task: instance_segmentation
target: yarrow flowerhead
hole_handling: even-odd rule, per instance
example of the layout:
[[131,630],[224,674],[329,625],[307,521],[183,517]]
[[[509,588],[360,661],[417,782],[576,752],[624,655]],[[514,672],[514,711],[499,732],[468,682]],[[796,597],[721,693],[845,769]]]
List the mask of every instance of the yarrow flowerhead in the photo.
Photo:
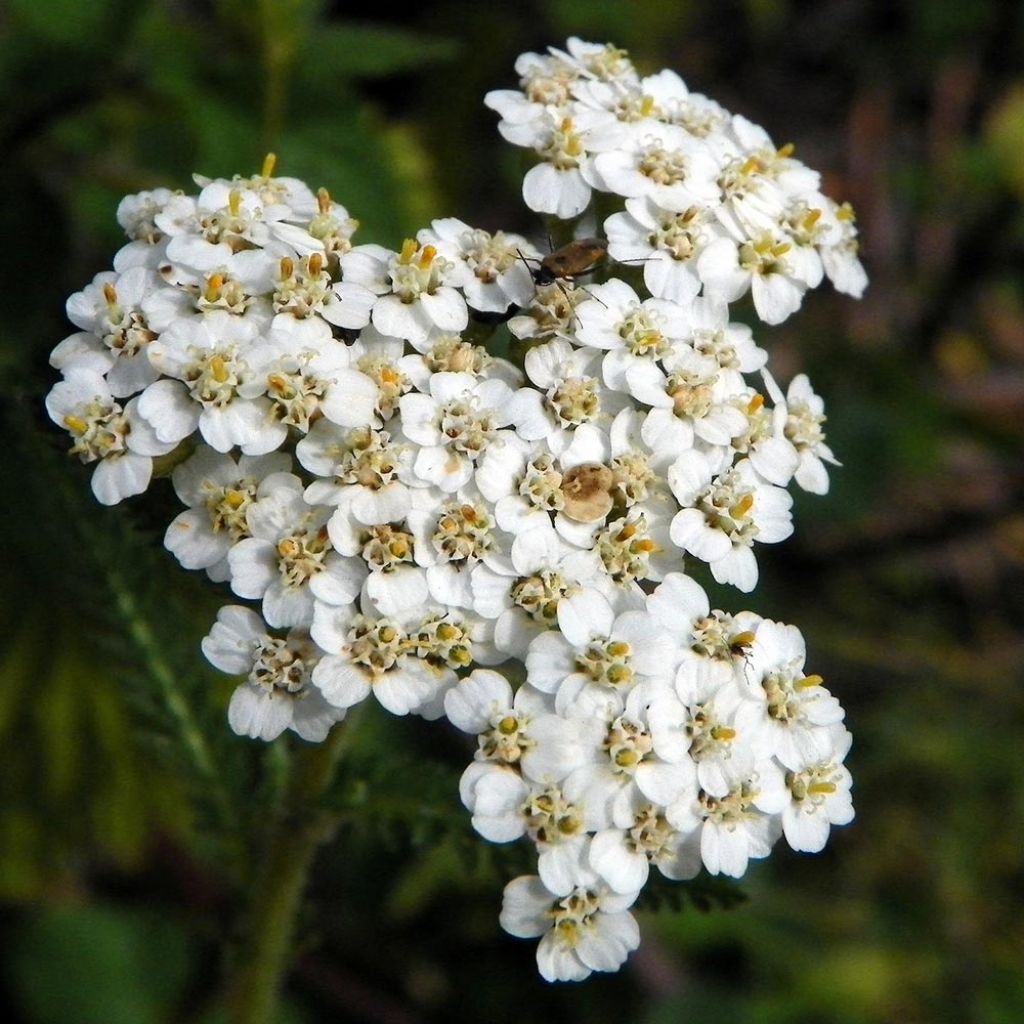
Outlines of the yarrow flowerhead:
[[54,349],[51,364],[63,374],[45,402],[104,505],[120,502],[167,475],[183,508],[166,529],[165,545],[185,568],[203,570],[249,604],[224,606],[201,647],[214,666],[241,679],[226,712],[236,734],[271,742],[287,729],[314,743],[371,695],[388,713],[446,719],[471,738],[459,794],[484,840],[532,844],[538,872],[509,882],[499,921],[514,936],[540,938],[536,961],[546,980],[577,980],[619,967],[640,940],[631,907],[653,871],[673,880],[708,872],[738,877],[782,836],[794,850],[820,851],[831,828],[853,818],[843,708],[806,663],[800,631],[753,613],[713,610],[699,576],[749,592],[757,585],[759,545],[782,542],[793,530],[790,484],[824,495],[835,458],[826,441],[824,403],[801,373],[784,390],[767,371],[768,352],[729,307],[749,295],[748,312],[768,325],[784,321],[825,277],[851,296],[865,289],[853,211],[822,194],[818,175],[749,121],[688,88],[671,70],[641,78],[622,50],[572,39],[563,48],[518,59],[519,88],[488,93],[503,138],[536,154],[522,185],[527,207],[565,220],[584,216],[597,192],[614,207],[597,236],[546,259],[526,238],[444,217],[392,249],[352,242],[357,223],[327,192],[275,174],[272,156],[255,176],[197,180],[197,195],[159,189],[124,198],[116,214],[129,239],[107,270],[67,302],[76,331]]

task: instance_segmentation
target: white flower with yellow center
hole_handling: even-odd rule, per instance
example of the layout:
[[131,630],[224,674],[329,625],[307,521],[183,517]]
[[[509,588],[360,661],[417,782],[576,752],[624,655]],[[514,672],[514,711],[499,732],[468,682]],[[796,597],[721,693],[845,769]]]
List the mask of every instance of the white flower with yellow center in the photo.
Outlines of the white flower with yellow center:
[[455,685],[445,696],[445,713],[451,723],[460,730],[477,736],[478,746],[474,756],[475,761],[517,768],[529,782],[544,785],[560,782],[582,760],[577,729],[566,719],[553,713],[546,697],[529,685],[521,686],[513,697],[511,685],[503,675],[492,670],[478,669]]
[[758,627],[743,667],[742,678],[750,699],[737,712],[736,722],[738,730],[763,737],[762,749],[766,755],[774,755],[788,770],[798,770],[806,765],[826,760],[832,753],[834,729],[844,718],[844,712],[838,701],[824,686],[821,675],[806,673],[804,669],[806,650],[802,635],[796,627],[764,619]]
[[654,864],[663,876],[675,880],[694,878],[702,868],[699,851],[688,835],[678,832],[668,821],[662,808],[646,802],[637,808],[633,822],[629,827],[605,829],[596,833],[591,842],[588,861],[590,867],[598,873],[615,892],[628,894],[642,889],[648,880],[650,865]]
[[[409,485],[412,480],[412,446],[392,438],[391,432],[367,426],[346,428],[323,419],[314,424],[307,436],[296,444],[296,455],[301,465],[317,477],[306,490],[306,498],[310,502],[338,507],[339,520],[351,517],[365,526],[401,521],[413,507],[413,500]],[[339,530],[348,530],[347,523],[339,522]]]
[[745,873],[749,860],[767,857],[782,831],[781,814],[788,798],[782,770],[772,761],[764,760],[745,778],[735,781],[727,794],[716,798],[701,790],[696,796],[685,796],[669,807],[666,816],[670,824],[683,834],[689,834],[693,843],[699,845],[701,859],[708,872],[739,878]]
[[624,710],[617,713],[613,704],[601,710],[595,707],[590,716],[580,721],[587,729],[589,763],[573,771],[566,779],[563,787],[567,798],[585,807],[587,829],[627,828],[633,823],[638,802],[648,802],[665,807],[697,791],[695,764],[687,760],[668,761],[659,756],[655,748],[648,709],[655,687],[641,686],[629,691]]
[[[154,296],[170,293],[177,315],[182,315],[188,304],[187,298],[174,290],[161,288],[161,279],[154,271],[141,267],[134,267],[119,275],[108,272],[98,275],[89,286],[69,298],[66,305],[67,317],[87,334],[72,336],[55,349],[51,357],[51,365],[63,370],[73,362],[77,365],[87,365],[105,374],[111,393],[114,397],[130,396],[142,390],[158,378],[159,372],[149,361],[147,350],[165,324],[162,320],[151,324],[148,312]],[[87,364],[82,361],[88,352]]]
[[574,871],[572,890],[560,896],[551,892],[538,876],[520,876],[505,887],[500,921],[502,928],[511,935],[523,938],[540,938],[537,953],[538,971],[546,981],[582,981],[594,971],[616,971],[639,944],[639,929],[635,919],[628,910],[638,895],[637,891],[624,894],[615,893],[593,870],[581,862]]
[[642,263],[645,284],[653,296],[686,305],[699,294],[702,284],[696,265],[697,259],[708,244],[723,234],[706,205],[694,205],[680,212],[665,211],[647,196],[625,200],[626,211],[611,215],[605,222],[611,258],[621,263]]
[[616,615],[608,601],[599,594],[583,592],[566,600],[559,616],[559,631],[546,631],[532,640],[525,660],[528,682],[542,692],[554,694],[556,712],[569,717],[590,716],[596,708],[610,707],[620,714],[625,708],[627,695],[639,684],[670,680],[675,663],[674,646],[653,617],[638,609]]
[[177,321],[149,346],[152,364],[171,379],[162,379],[149,386],[140,398],[140,412],[153,426],[159,439],[177,442],[198,428],[204,440],[217,451],[226,452],[238,445],[246,454],[259,455],[275,449],[283,439],[280,426],[271,415],[271,406],[263,385],[257,384],[258,393],[253,394],[254,374],[248,359],[261,334],[257,323],[219,311],[202,318]]
[[810,493],[825,494],[829,491],[828,471],[825,464],[840,465],[825,440],[823,425],[826,420],[823,399],[815,393],[806,374],[799,374],[792,379],[785,395],[771,376],[766,373],[765,380],[769,393],[776,404],[776,412],[781,420],[783,437],[795,452],[798,461],[793,474],[798,485]]
[[585,590],[597,591],[614,603],[617,597],[615,585],[603,575],[599,558],[594,552],[575,549],[565,543],[551,527],[534,528],[516,537],[511,550],[511,574],[498,573],[486,565],[478,565],[472,572],[473,609],[485,618],[496,619],[495,642],[498,648],[514,657],[523,658],[534,636],[557,625],[559,615],[566,598]]
[[286,432],[289,428],[306,435],[315,421],[322,416],[344,428],[372,424],[379,396],[375,381],[351,365],[351,355],[347,347],[333,339],[329,328],[322,320],[312,319],[295,325],[292,329],[272,328],[265,341],[255,346],[248,357],[253,378],[239,390],[244,396],[265,394],[271,403],[270,417]]
[[553,214],[563,219],[570,219],[582,213],[589,203],[592,190],[587,178],[587,169],[592,159],[588,151],[587,126],[583,123],[577,123],[572,115],[554,108],[539,108],[536,117],[529,121],[515,123],[504,120],[498,125],[503,138],[515,145],[531,148],[543,160],[528,171],[523,180],[522,192],[524,201],[529,208],[537,212]]
[[719,170],[718,161],[705,143],[673,125],[656,124],[622,145],[596,155],[589,169],[589,183],[595,187],[628,198],[650,197],[662,210],[681,213],[695,206],[715,207],[719,200],[719,190],[716,181]]
[[432,484],[448,495],[471,483],[478,461],[492,444],[500,444],[507,432],[503,431],[511,422],[511,390],[503,381],[496,379],[477,380],[468,373],[434,373],[430,379],[430,394],[410,393],[401,398],[399,403],[403,434],[419,447],[413,466],[414,475],[425,484]]
[[799,770],[786,771],[785,782],[790,798],[782,813],[783,829],[786,840],[792,849],[802,852],[818,852],[825,847],[831,825],[844,825],[853,820],[854,814],[850,791],[852,781],[849,771],[842,763],[848,752],[852,741],[851,734],[839,725],[833,728],[833,751],[825,758],[808,764]]
[[825,272],[838,292],[860,298],[867,284],[867,276],[859,257],[858,231],[855,225],[856,219],[853,209],[849,203],[837,204],[827,197],[825,216],[834,227],[828,238],[828,242],[821,247],[820,254]]
[[[441,255],[434,245],[421,245],[414,240],[407,238],[400,253],[389,255],[385,266],[367,267],[353,260],[354,252],[343,258],[345,279],[374,289],[372,282],[383,270],[388,293],[379,294],[371,313],[373,325],[384,335],[406,339],[419,349],[426,344],[432,333],[462,331],[468,323],[468,309],[463,295],[456,289],[455,264]],[[370,252],[370,256],[380,261],[380,254]]]
[[313,681],[332,705],[344,710],[360,703],[372,694],[385,709],[396,715],[416,713],[455,683],[457,675],[443,655],[423,656],[413,634],[424,618],[423,610],[394,618],[361,612],[358,605],[332,606],[317,602],[311,632],[314,640],[326,653],[314,670]]
[[165,532],[164,544],[186,569],[206,569],[212,580],[221,581],[231,578],[226,556],[234,544],[250,535],[247,517],[249,507],[256,498],[262,481],[273,474],[286,473],[291,469],[291,458],[287,453],[279,452],[257,457],[243,455],[236,461],[231,455],[219,453],[202,444],[192,456],[173,470],[172,480],[177,497],[189,508],[177,515]]
[[312,671],[322,655],[305,630],[291,630],[284,639],[270,634],[263,620],[250,609],[239,606],[225,606],[218,611],[217,621],[202,642],[203,653],[214,666],[224,672],[247,677],[233,692],[228,709],[229,725],[236,734],[270,742],[289,728],[306,740],[317,742],[324,740],[331,726],[344,718],[345,712],[328,704],[311,681]]
[[73,443],[69,453],[85,464],[96,463],[91,482],[93,492],[100,504],[111,505],[146,490],[152,475],[153,457],[167,454],[175,444],[160,440],[151,426],[138,412],[139,399],[132,399],[124,408],[112,397],[106,380],[92,369],[70,367],[66,378],[53,386],[46,399],[46,408],[51,419],[70,433]]
[[528,260],[540,260],[540,253],[522,236],[497,231],[494,235],[480,229],[474,229],[462,221],[454,218],[433,220],[430,229],[421,230],[416,237],[420,244],[434,246],[439,254],[454,264],[452,283],[461,288],[470,307],[485,312],[503,313],[510,305],[525,306],[533,296],[534,284]]
[[792,241],[780,231],[769,228],[748,233],[735,232],[734,237],[716,239],[707,246],[698,260],[698,270],[705,287],[705,294],[729,302],[737,300],[750,291],[757,314],[765,323],[774,325],[782,322],[799,308],[808,286],[805,266]]
[[708,563],[717,582],[735,585],[745,593],[756,587],[758,571],[752,548],[754,543],[777,543],[792,534],[791,497],[786,491],[762,481],[746,459],[719,475],[714,476],[713,463],[699,452],[691,451],[682,454],[668,470],[669,483],[682,508],[671,521],[671,539],[679,547]]
[[325,524],[331,513],[328,507],[308,505],[302,498],[303,483],[292,474],[280,473],[266,478],[260,486],[257,499],[247,509],[247,522],[251,535],[233,546],[228,554],[232,590],[241,597],[262,600],[263,617],[272,626],[307,626],[312,621],[314,598],[333,604],[346,604],[357,596],[366,573],[366,567],[359,559],[344,557],[335,552]]

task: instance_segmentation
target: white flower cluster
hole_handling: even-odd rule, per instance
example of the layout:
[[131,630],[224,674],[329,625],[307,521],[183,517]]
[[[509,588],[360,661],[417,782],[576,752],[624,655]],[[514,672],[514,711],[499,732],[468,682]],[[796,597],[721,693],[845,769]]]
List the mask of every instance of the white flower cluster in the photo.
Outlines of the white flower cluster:
[[[528,206],[568,218],[584,211],[595,188],[625,197],[625,208],[605,221],[606,235],[544,258],[523,238],[440,219],[395,251],[350,242],[356,224],[326,192],[274,174],[272,158],[254,178],[199,180],[198,196],[158,190],[125,198],[117,214],[130,239],[107,272],[67,302],[77,332],[56,347],[51,361],[64,375],[47,397],[49,415],[69,432],[99,501],[109,505],[147,489],[157,464],[185,507],[167,528],[165,544],[185,568],[201,570],[257,607],[224,606],[202,649],[214,666],[242,677],[227,714],[236,733],[271,741],[288,728],[314,742],[370,695],[392,714],[442,718],[478,739],[460,791],[478,833],[494,843],[526,838],[536,846],[539,873],[508,884],[500,923],[515,936],[541,937],[537,962],[545,979],[574,980],[618,968],[640,939],[630,907],[654,866],[671,880],[708,872],[739,876],[782,835],[795,850],[820,851],[832,826],[852,819],[844,712],[817,675],[807,673],[799,630],[752,614],[718,612],[687,570],[704,563],[715,580],[750,592],[757,582],[756,544],[780,542],[791,533],[789,484],[820,494],[828,489],[822,403],[801,375],[783,393],[764,368],[768,356],[726,305],[749,289],[762,320],[781,321],[825,275],[855,294],[864,286],[851,213],[817,192],[818,177],[751,124],[693,93],[671,71],[640,80],[620,50],[569,40],[568,51],[520,58],[523,92],[490,93],[505,136],[543,156],[523,185]],[[582,252],[643,263],[585,287],[565,277]],[[519,368],[475,342],[502,318],[527,350]],[[518,689],[495,667],[515,661]]]
[[533,150],[541,159],[523,179],[523,197],[530,209],[568,219],[585,211],[595,190],[625,198],[625,209],[604,222],[612,258],[619,260],[644,259],[644,282],[653,296],[686,304],[700,292],[732,302],[750,291],[759,317],[768,324],[778,324],[799,308],[806,289],[817,287],[826,274],[838,290],[859,297],[867,280],[857,256],[857,233],[850,205],[838,205],[819,191],[820,175],[793,157],[792,145],[777,148],[763,129],[701,94],[691,92],[671,69],[641,78],[622,50],[571,38],[565,51],[551,49],[548,54],[525,53],[515,63],[522,90],[493,90],[484,101],[502,116],[499,129],[507,141]]

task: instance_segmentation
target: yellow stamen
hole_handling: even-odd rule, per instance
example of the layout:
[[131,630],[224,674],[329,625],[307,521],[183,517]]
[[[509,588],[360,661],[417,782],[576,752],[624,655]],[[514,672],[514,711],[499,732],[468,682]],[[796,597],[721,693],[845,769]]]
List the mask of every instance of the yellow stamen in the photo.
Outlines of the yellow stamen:
[[323,268],[323,258],[321,253],[313,253],[308,257],[307,264],[307,269],[310,276],[319,276]]
[[215,355],[210,359],[209,364],[212,375],[217,383],[223,383],[227,381],[229,374],[223,357],[219,355]]
[[505,716],[498,724],[498,731],[505,735],[510,735],[516,732],[518,728],[518,720],[513,716]]
[[747,411],[748,415],[752,415],[760,410],[764,406],[765,402],[764,396],[757,392],[751,399],[747,406]]
[[294,274],[294,261],[288,257],[283,257],[280,261],[280,276],[282,280],[289,280]]
[[224,276],[220,274],[213,274],[208,278],[204,294],[204,298],[209,302],[215,302],[220,298],[222,289],[224,284]]
[[805,229],[810,230],[815,226],[822,216],[822,210],[818,209],[811,209],[803,219],[803,225]]
[[607,648],[607,652],[610,657],[616,658],[623,657],[629,654],[630,650],[630,645],[625,642],[620,641],[610,643]]
[[811,674],[797,681],[794,685],[795,689],[803,689],[812,688],[823,684],[823,676],[816,674]]
[[272,152],[268,152],[264,158],[261,170],[261,176],[265,178],[271,177],[275,168],[277,159],[276,154]]
[[735,729],[723,726],[716,726],[711,731],[712,738],[717,741],[729,741],[734,740],[737,734]]
[[790,142],[785,144],[777,150],[777,156],[780,158],[789,158],[795,151],[795,144]]
[[851,204],[845,202],[837,208],[835,216],[838,220],[852,223],[856,221],[856,216]]
[[752,156],[745,161],[740,170],[740,173],[743,177],[751,174],[760,169],[760,162],[756,157]]
[[405,239],[399,257],[399,263],[406,265],[410,264],[419,249],[419,246],[415,239]]
[[318,209],[320,214],[327,214],[330,212],[331,202],[330,194],[326,188],[320,187],[317,192],[317,197]]
[[649,95],[644,95],[641,102],[639,110],[642,117],[649,117],[655,112],[656,106],[654,98]]
[[117,295],[116,290],[110,282],[104,284],[102,290],[105,301],[109,307],[114,307],[117,303]]
[[745,517],[752,507],[754,503],[754,496],[751,494],[746,494],[734,505],[729,510],[733,519],[737,519]]
[[230,490],[225,493],[224,499],[226,504],[233,510],[240,508],[245,501],[246,497],[244,492],[237,490]]
[[228,204],[229,211],[232,217],[237,217],[241,209],[241,195],[240,191],[236,189],[232,189],[229,193]]
[[64,426],[75,434],[83,434],[88,430],[88,425],[86,421],[79,417],[68,415],[63,418]]
[[436,248],[431,245],[425,245],[422,250],[419,261],[419,266],[421,270],[428,270],[437,254]]
[[817,783],[813,783],[806,788],[809,795],[828,795],[836,792],[837,788],[836,784],[829,782],[821,782]]

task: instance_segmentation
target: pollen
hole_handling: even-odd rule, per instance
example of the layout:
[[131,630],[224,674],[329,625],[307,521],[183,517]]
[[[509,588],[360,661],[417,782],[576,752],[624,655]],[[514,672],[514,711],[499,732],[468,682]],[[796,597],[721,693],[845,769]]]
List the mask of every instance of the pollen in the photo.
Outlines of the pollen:
[[265,178],[271,177],[275,168],[277,160],[277,155],[273,152],[268,152],[264,157],[261,169],[261,176]]
[[79,417],[71,415],[66,415],[63,421],[65,426],[72,432],[80,435],[85,433],[89,427],[86,421]]

